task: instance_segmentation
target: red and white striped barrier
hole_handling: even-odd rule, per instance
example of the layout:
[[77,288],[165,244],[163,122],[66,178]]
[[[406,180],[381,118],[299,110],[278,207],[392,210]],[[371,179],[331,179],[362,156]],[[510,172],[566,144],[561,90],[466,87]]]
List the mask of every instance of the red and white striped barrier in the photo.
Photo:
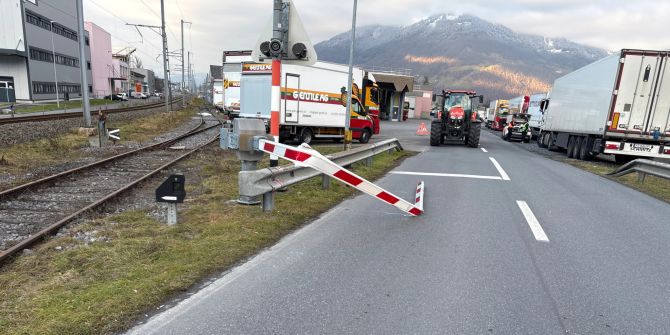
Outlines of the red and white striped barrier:
[[310,167],[357,189],[367,194],[384,202],[392,205],[413,216],[417,216],[423,213],[423,193],[424,185],[422,181],[417,189],[417,204],[412,204],[386,191],[378,186],[351,172],[339,166],[305,144],[303,144],[299,147],[293,147],[286,145],[261,139],[259,142],[259,149],[265,152],[288,160],[293,162],[297,165]]
[[418,184],[416,192],[415,205],[418,208],[423,212],[423,205],[424,191],[425,185],[423,181],[422,181]]

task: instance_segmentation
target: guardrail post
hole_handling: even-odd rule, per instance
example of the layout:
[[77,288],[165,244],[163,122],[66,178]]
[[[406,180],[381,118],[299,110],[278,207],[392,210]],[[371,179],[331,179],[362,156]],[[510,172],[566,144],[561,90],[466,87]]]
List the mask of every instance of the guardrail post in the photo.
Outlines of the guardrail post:
[[322,174],[322,189],[329,189],[330,187],[330,179],[331,179],[328,175],[324,174]]
[[265,212],[269,212],[273,210],[274,204],[274,192],[268,192],[263,194],[262,199],[262,210]]
[[372,166],[372,156],[366,158],[364,164],[368,167]]
[[639,183],[643,183],[646,177],[646,173],[642,172],[639,172],[638,170],[638,181]]

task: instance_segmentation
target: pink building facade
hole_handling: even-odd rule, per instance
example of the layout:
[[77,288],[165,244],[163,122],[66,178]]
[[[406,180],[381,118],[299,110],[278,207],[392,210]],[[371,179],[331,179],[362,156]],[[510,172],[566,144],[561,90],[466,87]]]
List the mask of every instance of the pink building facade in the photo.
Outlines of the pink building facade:
[[114,69],[112,57],[112,52],[111,35],[106,31],[94,23],[90,22],[85,22],[85,30],[89,33],[91,57],[92,85],[93,93],[93,98],[102,98],[107,95],[110,95],[113,90],[113,77]]

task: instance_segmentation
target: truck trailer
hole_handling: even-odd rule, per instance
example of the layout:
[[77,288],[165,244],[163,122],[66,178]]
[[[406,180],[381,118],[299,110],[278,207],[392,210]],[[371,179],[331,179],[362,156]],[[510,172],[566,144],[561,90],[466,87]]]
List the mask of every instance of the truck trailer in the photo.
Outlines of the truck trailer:
[[[348,66],[340,64],[319,61],[312,65],[282,64],[281,78],[280,141],[295,140],[309,144],[315,138],[331,139],[337,142],[344,138],[346,94],[348,75]],[[367,143],[373,134],[378,134],[380,130],[378,115],[377,90],[373,76],[359,68],[354,68],[353,77],[352,102],[350,125],[352,137],[362,143]],[[243,62],[240,79],[240,117],[270,119],[271,97],[271,80],[272,64]]]
[[659,158],[670,158],[670,65],[670,53],[666,51],[636,50],[626,49],[579,69],[556,80],[548,98],[541,103],[543,122],[537,145],[554,150],[566,149],[568,157],[587,160],[598,154],[611,154],[621,163],[640,157]]

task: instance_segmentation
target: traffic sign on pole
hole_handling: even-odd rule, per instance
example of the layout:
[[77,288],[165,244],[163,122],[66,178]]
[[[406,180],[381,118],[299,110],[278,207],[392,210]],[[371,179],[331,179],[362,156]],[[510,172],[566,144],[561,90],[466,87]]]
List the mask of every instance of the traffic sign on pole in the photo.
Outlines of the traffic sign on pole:
[[108,137],[111,139],[115,141],[120,141],[120,129],[116,128],[109,128],[107,129]]

